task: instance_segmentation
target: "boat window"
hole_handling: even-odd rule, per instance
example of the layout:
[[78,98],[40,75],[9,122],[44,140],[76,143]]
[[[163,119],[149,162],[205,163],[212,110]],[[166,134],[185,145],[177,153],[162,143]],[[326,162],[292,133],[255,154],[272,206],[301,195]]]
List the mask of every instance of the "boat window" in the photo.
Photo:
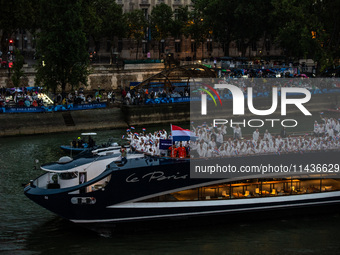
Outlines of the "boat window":
[[283,179],[257,179],[247,180],[243,182],[239,182],[223,183],[185,190],[171,193],[146,199],[139,202],[160,202],[183,201],[208,200],[233,199],[250,198],[264,197],[293,195],[314,193],[323,192],[336,191],[340,190],[340,180],[336,179],[296,179],[287,178]]
[[84,193],[88,193],[93,192],[99,190],[104,190],[107,185],[110,181],[111,179],[111,175],[110,175],[105,178],[104,178],[97,182],[91,185],[87,186],[85,190],[84,189]]
[[93,197],[72,197],[71,199],[71,203],[74,204],[90,204],[88,205],[94,204],[96,203],[96,199]]
[[65,180],[73,179],[78,177],[78,173],[76,172],[67,172],[65,173],[60,173],[59,176],[60,179]]

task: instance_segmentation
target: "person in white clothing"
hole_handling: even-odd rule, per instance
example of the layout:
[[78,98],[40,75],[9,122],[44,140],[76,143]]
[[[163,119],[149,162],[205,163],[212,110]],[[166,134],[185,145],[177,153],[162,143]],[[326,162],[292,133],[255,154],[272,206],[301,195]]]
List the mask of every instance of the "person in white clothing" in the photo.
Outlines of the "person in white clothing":
[[234,132],[234,139],[241,139],[242,137],[242,133],[241,129],[237,123],[235,127],[232,127]]
[[258,141],[260,134],[258,129],[256,129],[253,133],[253,139],[256,143]]
[[265,140],[269,140],[268,141],[272,139],[272,137],[267,128],[266,131],[265,131],[263,139]]

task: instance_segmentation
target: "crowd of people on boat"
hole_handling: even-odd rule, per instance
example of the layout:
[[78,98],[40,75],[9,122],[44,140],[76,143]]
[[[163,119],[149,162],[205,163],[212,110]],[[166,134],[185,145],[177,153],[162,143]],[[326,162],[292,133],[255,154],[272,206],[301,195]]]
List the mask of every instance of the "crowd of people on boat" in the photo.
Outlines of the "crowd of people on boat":
[[185,158],[189,155],[190,149],[189,145],[191,141],[180,141],[173,144],[168,147],[164,148],[160,147],[160,139],[167,140],[171,140],[171,133],[169,134],[165,129],[153,132],[154,133],[147,133],[145,127],[141,133],[134,132],[134,127],[131,127],[131,129],[127,129],[127,134],[121,138],[129,140],[131,150],[144,153],[148,155],[155,156],[169,156],[174,157]]
[[242,128],[238,125],[233,126],[231,134],[228,134],[227,126],[222,124],[214,127],[205,123],[199,126],[195,126],[193,122],[191,125],[191,130],[195,138],[187,141],[176,142],[166,150],[159,148],[160,139],[171,139],[171,133],[168,135],[164,129],[153,133],[146,133],[144,129],[141,133],[132,132],[128,129],[127,134],[127,138],[130,142],[132,150],[155,156],[159,156],[163,155],[180,158],[193,157],[220,157],[244,155],[267,154],[273,153],[277,154],[288,153],[302,153],[310,151],[322,151],[340,149],[340,123],[338,118],[321,118],[321,122],[315,121],[313,132],[304,135],[294,136],[287,134],[286,129],[282,128],[280,134],[276,135],[271,134],[268,129],[261,135],[259,129],[255,129],[251,136],[245,139],[242,135]]
[[276,136],[271,134],[267,129],[262,135],[257,128],[249,139],[243,139],[241,129],[238,125],[233,128],[233,137],[226,140],[227,130],[226,125],[221,125],[215,128],[211,125],[210,127],[205,124],[196,127],[192,126],[195,133],[198,138],[195,142],[191,141],[190,147],[192,155],[199,157],[211,157],[230,156],[245,155],[262,154],[275,153],[279,154],[284,153],[292,153],[297,152],[302,153],[308,151],[318,151],[340,149],[340,122],[334,118],[322,118],[322,123],[314,122],[314,133],[297,136],[288,135],[284,127],[280,134]]

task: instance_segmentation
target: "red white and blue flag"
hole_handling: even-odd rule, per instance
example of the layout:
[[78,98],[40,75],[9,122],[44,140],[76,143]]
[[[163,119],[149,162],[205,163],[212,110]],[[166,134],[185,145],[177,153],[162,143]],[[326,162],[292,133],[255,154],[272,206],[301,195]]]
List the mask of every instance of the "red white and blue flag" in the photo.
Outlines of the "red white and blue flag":
[[188,129],[184,129],[178,126],[172,125],[171,124],[171,129],[172,137],[173,141],[183,141],[196,140],[195,134],[189,130]]

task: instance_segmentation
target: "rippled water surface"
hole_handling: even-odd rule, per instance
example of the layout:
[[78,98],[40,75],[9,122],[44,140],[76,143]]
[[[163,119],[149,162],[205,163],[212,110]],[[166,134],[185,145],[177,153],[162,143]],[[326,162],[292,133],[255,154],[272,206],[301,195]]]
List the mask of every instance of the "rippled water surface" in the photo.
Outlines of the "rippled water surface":
[[[32,254],[164,254],[339,254],[340,244],[339,238],[340,228],[340,214],[336,212],[317,214],[307,214],[294,217],[282,215],[278,217],[253,219],[249,220],[246,216],[236,221],[231,221],[209,224],[209,219],[186,226],[185,221],[167,225],[163,228],[157,227],[140,228],[114,232],[110,237],[104,237],[63,220],[24,197],[22,185],[41,174],[40,170],[34,169],[35,159],[39,159],[43,163],[56,160],[64,154],[58,147],[62,144],[68,144],[79,133],[59,134],[0,138],[0,254],[21,254],[25,255]],[[99,131],[96,139],[98,143],[106,142],[109,137],[121,137],[124,130],[111,130],[109,131]]]

